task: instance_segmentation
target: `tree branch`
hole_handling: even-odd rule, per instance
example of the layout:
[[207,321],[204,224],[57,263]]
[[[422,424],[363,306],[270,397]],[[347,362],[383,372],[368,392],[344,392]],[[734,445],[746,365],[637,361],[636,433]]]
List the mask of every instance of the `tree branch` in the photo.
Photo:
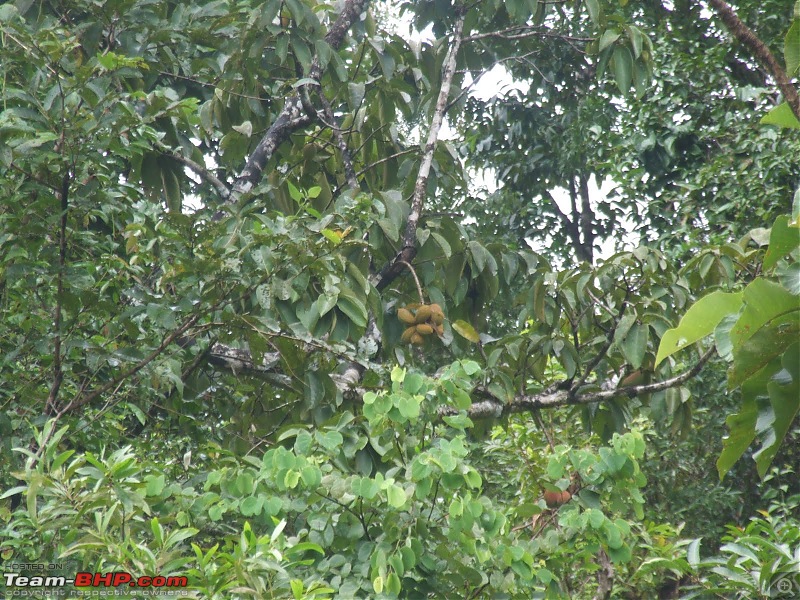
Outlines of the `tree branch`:
[[377,276],[376,286],[380,291],[398,276],[403,267],[402,262],[411,263],[416,254],[416,232],[427,195],[427,183],[439,134],[448,104],[449,94],[456,68],[457,56],[462,40],[462,35],[466,12],[465,8],[460,6],[453,34],[453,42],[449,49],[443,65],[442,81],[415,185],[410,214],[409,214],[403,239],[403,247],[394,260],[388,263]]
[[[229,202],[234,202],[255,187],[262,177],[263,170],[275,151],[289,136],[295,130],[311,122],[311,118],[304,109],[301,95],[305,86],[300,86],[293,96],[287,100],[282,111],[264,135],[249,157],[245,166],[234,183],[232,192],[228,198]],[[339,48],[352,24],[364,10],[367,0],[345,0],[342,11],[325,36],[325,41],[335,50]],[[308,76],[315,81],[320,81],[322,70],[318,56],[314,56]]]
[[714,8],[725,25],[734,36],[738,40],[765,66],[776,79],[777,85],[796,118],[800,121],[800,96],[783,68],[764,42],[750,29],[742,22],[731,7],[723,0],[709,0],[709,4]]
[[156,149],[163,154],[170,157],[185,166],[212,185],[222,200],[226,201],[229,197],[231,193],[228,186],[202,165],[163,145],[159,144]]
[[[485,390],[480,390],[488,399],[473,403],[467,411],[467,416],[472,419],[497,418],[514,413],[530,412],[540,408],[552,408],[560,406],[605,402],[620,397],[634,397],[680,386],[697,375],[716,350],[713,346],[705,352],[691,369],[681,374],[666,380],[650,384],[618,388],[611,390],[582,394],[572,394],[568,389],[556,389],[552,386],[540,394],[520,395],[510,402],[506,403],[494,397]],[[457,415],[459,411],[451,407],[443,407],[439,409],[439,416],[450,416]]]
[[[59,239],[59,257],[57,281],[57,295],[53,321],[54,338],[53,357],[53,380],[45,406],[46,415],[55,415],[58,395],[64,377],[62,361],[62,301],[64,294],[64,281],[66,265],[67,243],[66,237],[69,203],[70,175],[68,169],[62,180],[62,189],[56,194],[60,202]],[[63,145],[63,131],[62,133],[62,147]]]

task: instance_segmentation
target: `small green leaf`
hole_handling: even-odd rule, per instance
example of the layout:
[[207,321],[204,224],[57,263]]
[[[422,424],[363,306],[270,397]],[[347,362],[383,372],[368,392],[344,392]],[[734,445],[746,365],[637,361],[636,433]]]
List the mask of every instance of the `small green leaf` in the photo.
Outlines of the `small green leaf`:
[[420,403],[415,397],[409,396],[402,396],[398,402],[398,407],[402,416],[408,419],[416,419],[420,413]]
[[402,508],[406,502],[406,498],[404,490],[400,487],[392,483],[386,490],[387,494],[387,499],[390,505],[395,508]]
[[765,270],[770,269],[777,264],[778,261],[792,252],[800,246],[800,229],[790,226],[788,216],[780,216],[776,220],[772,228],[770,235],[769,247],[765,256],[763,266]]
[[327,450],[332,451],[338,450],[342,445],[344,440],[342,434],[337,431],[328,431],[324,432],[316,432],[315,436],[319,444],[327,449]]
[[249,138],[252,134],[253,128],[251,121],[247,120],[240,125],[235,125],[231,128],[236,131]]
[[256,496],[251,496],[244,499],[240,505],[240,511],[243,516],[255,516],[261,513],[263,505],[263,498]]
[[401,591],[401,583],[399,575],[393,572],[389,574],[386,583],[386,591],[395,596],[399,595]]

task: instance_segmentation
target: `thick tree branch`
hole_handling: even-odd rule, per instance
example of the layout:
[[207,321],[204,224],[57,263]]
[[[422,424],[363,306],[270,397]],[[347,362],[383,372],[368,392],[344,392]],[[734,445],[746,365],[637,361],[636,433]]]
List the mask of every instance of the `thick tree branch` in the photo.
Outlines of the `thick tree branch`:
[[593,263],[593,245],[595,236],[593,229],[595,217],[591,204],[588,186],[588,179],[582,171],[578,176],[578,189],[581,200],[580,224],[582,235],[582,251],[585,260],[591,264]]
[[[244,194],[253,189],[261,179],[266,164],[280,145],[287,140],[292,132],[312,121],[310,117],[305,111],[302,100],[303,86],[292,96],[288,99],[282,111],[264,135],[248,159],[246,164],[234,184],[228,201],[235,202]],[[335,50],[339,48],[352,24],[364,10],[368,0],[345,0],[344,7],[325,37],[325,41]],[[314,56],[307,78],[317,81],[321,78],[322,70],[318,57]]]
[[768,47],[757,35],[742,22],[731,7],[723,0],[709,0],[709,4],[714,8],[725,25],[734,36],[738,40],[749,49],[752,54],[765,66],[776,79],[777,85],[796,118],[800,121],[800,96],[796,88],[791,82],[785,71]]
[[470,42],[490,38],[495,38],[505,40],[517,40],[535,37],[553,38],[577,42],[589,42],[594,41],[594,37],[578,37],[554,33],[538,26],[514,26],[508,28],[491,32],[473,34],[464,38],[463,42]]
[[596,555],[599,568],[597,572],[597,576],[598,588],[592,600],[605,600],[611,596],[614,580],[614,571],[613,566],[606,552],[601,548]]
[[[517,396],[513,401],[506,403],[490,395],[486,390],[482,390],[483,395],[489,398],[472,404],[466,414],[472,419],[497,418],[513,413],[531,412],[537,409],[598,402],[604,402],[621,397],[634,397],[680,386],[697,375],[715,351],[713,346],[705,352],[691,369],[679,375],[663,381],[645,385],[631,386],[604,391],[581,394],[573,394],[570,390],[549,388],[542,393]],[[439,410],[440,416],[456,415],[459,411],[450,407],[444,407]]]
[[[55,415],[58,395],[64,377],[62,361],[62,301],[64,294],[64,281],[66,265],[67,243],[66,237],[69,203],[70,176],[68,171],[63,177],[61,190],[57,194],[60,204],[59,239],[59,257],[57,281],[57,294],[55,310],[53,320],[54,337],[53,358],[53,381],[47,398],[45,412],[49,415]],[[63,147],[63,131],[60,145]]]
[[[466,414],[472,419],[498,418],[513,413],[535,412],[540,409],[603,402],[623,397],[631,398],[680,386],[696,376],[714,353],[716,349],[712,346],[698,360],[692,368],[674,377],[662,381],[649,384],[623,387],[595,392],[577,393],[571,389],[567,381],[552,385],[542,392],[535,394],[519,394],[510,402],[505,402],[497,398],[484,388],[477,389],[476,393],[484,399],[472,403]],[[270,379],[281,385],[280,375],[273,372],[274,366],[280,363],[278,353],[267,353],[261,365],[255,365],[249,352],[215,344],[211,350],[210,361],[217,366],[239,373]],[[363,366],[354,364],[345,373],[331,377],[337,387],[344,395],[360,397],[366,390],[358,386]],[[458,415],[459,411],[451,407],[441,407],[438,412],[440,416],[449,416]]]
[[397,277],[403,268],[403,262],[411,263],[416,254],[416,232],[427,195],[427,184],[437,142],[448,104],[449,94],[456,68],[457,56],[461,43],[466,10],[460,6],[453,34],[453,42],[449,49],[443,65],[442,82],[437,100],[416,181],[410,213],[408,217],[401,251],[377,276],[376,287],[381,290]]

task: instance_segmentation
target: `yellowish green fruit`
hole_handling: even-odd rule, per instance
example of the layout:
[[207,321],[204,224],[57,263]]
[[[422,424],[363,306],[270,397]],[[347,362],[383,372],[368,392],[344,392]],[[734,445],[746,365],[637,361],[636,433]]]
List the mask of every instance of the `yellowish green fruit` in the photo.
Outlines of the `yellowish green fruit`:
[[431,317],[432,313],[430,306],[426,305],[421,305],[417,310],[415,319],[417,324],[424,323],[428,321]]
[[408,309],[404,308],[400,308],[397,312],[398,319],[407,324],[413,324],[416,322],[414,316]]

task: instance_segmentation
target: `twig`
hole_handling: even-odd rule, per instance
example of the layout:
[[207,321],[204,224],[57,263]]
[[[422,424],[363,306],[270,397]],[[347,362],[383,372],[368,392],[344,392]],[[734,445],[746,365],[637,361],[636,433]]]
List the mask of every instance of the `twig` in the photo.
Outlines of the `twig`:
[[156,149],[163,154],[172,158],[190,169],[213,186],[223,201],[227,200],[231,193],[227,185],[225,184],[206,168],[176,151],[172,150],[167,147],[159,144]]
[[406,261],[402,260],[397,261],[408,268],[412,275],[416,285],[419,297],[420,304],[424,304],[424,298],[421,285],[417,275],[412,265]]

